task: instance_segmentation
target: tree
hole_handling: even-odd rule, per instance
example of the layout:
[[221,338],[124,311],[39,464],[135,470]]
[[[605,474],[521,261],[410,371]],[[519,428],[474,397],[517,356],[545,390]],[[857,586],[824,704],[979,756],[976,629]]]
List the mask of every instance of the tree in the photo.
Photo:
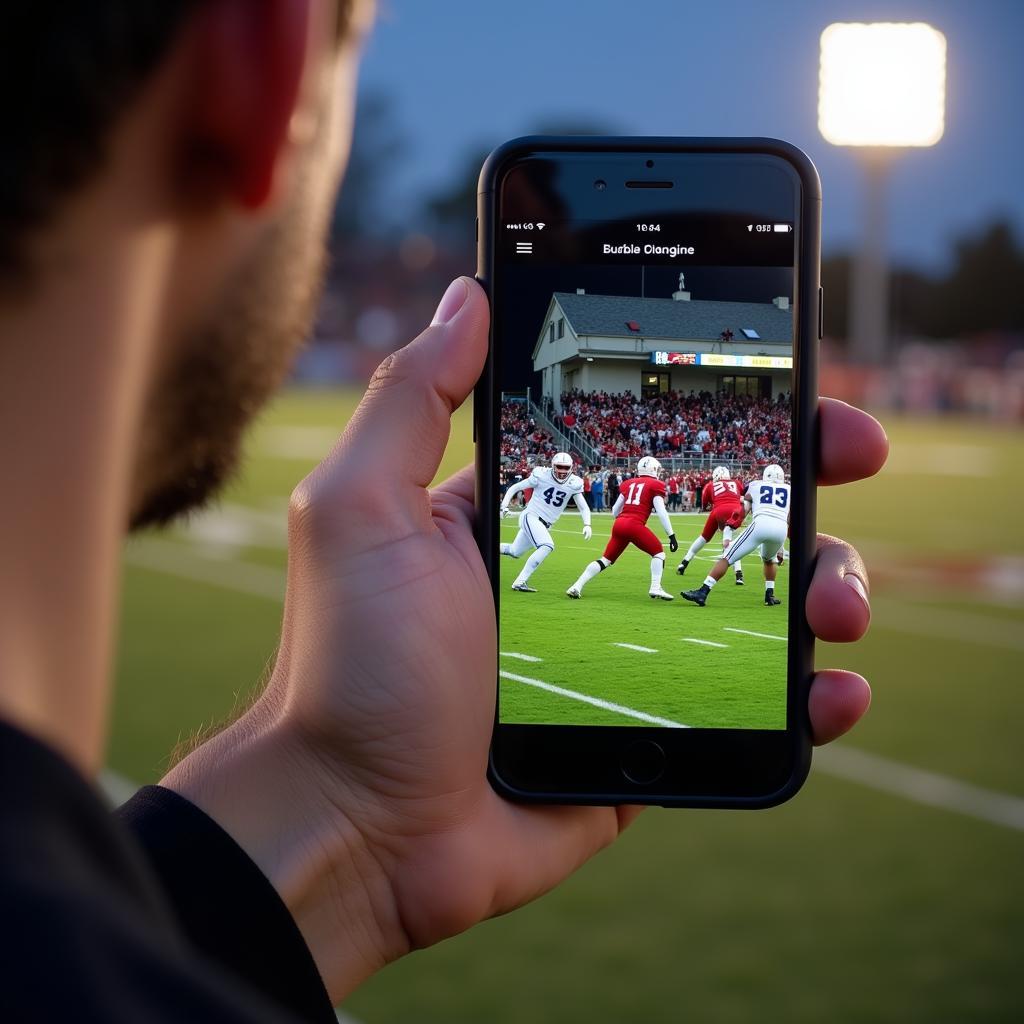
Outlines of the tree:
[[[1018,244],[1011,226],[1006,221],[996,221],[954,242],[954,265],[947,275],[930,275],[908,268],[896,268],[890,276],[890,321],[895,337],[920,336],[940,339],[961,338],[990,331],[1024,333],[1024,253]],[[829,338],[845,340],[847,332],[851,256],[838,254],[822,261],[822,283],[825,295],[824,318],[825,333]]]

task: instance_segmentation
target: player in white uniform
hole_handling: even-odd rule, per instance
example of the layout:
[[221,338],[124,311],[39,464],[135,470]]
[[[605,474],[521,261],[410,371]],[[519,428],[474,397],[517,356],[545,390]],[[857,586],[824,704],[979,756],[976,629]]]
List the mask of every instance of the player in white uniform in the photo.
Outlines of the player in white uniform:
[[528,477],[508,488],[501,503],[500,514],[503,519],[511,513],[509,505],[515,494],[532,487],[533,493],[527,506],[519,516],[519,531],[513,543],[500,543],[500,554],[517,559],[531,548],[535,549],[526,564],[513,583],[512,589],[521,592],[537,592],[526,584],[533,573],[555,548],[549,530],[566,509],[570,500],[575,502],[583,521],[583,536],[588,542],[591,538],[591,513],[583,495],[584,484],[580,477],[573,474],[573,460],[567,453],[559,452],[552,459],[551,467],[535,467]]
[[761,481],[751,481],[743,497],[744,506],[752,513],[752,521],[733,541],[725,555],[716,562],[700,588],[681,593],[684,598],[703,607],[711,590],[731,566],[759,546],[766,581],[764,603],[770,607],[783,603],[773,595],[777,569],[776,557],[783,548],[788,532],[791,492],[783,470],[779,465],[771,464],[764,469]]

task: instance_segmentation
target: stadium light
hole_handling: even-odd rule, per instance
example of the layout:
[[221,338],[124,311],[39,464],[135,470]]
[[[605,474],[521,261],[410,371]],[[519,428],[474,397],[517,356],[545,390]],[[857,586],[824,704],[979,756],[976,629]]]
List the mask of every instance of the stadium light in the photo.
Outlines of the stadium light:
[[821,35],[819,90],[819,129],[826,140],[838,146],[921,147],[934,145],[941,139],[944,129],[946,41],[943,34],[927,24],[878,23],[874,24],[836,23],[828,26]]
[[888,279],[885,200],[890,163],[901,148],[933,146],[944,134],[946,39],[942,33],[925,23],[832,23],[822,32],[820,46],[818,126],[823,137],[833,145],[857,147],[865,167],[866,187],[863,241],[852,268],[849,335],[851,357],[860,362],[879,363],[886,353],[888,328]]

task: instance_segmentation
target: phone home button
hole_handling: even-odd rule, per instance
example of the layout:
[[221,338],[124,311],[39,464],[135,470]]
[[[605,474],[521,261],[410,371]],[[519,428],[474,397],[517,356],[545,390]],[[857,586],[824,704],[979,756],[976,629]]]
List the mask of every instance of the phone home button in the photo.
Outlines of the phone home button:
[[666,757],[662,748],[654,741],[642,740],[633,744],[624,751],[620,758],[620,767],[627,780],[638,785],[650,784],[660,778],[664,772],[666,764]]

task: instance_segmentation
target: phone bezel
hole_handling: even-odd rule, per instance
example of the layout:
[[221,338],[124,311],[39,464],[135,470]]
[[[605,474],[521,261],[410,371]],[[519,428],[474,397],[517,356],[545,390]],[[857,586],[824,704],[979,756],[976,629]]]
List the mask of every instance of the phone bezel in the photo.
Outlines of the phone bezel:
[[[495,699],[495,723],[488,768],[489,781],[500,794],[519,801],[607,805],[634,803],[668,806],[765,807],[784,802],[800,788],[811,766],[811,734],[806,701],[813,671],[813,636],[806,622],[802,599],[790,604],[786,730],[674,729],[645,726],[583,726],[502,724]],[[478,279],[494,305],[496,217],[500,185],[506,172],[519,161],[540,154],[637,154],[638,176],[652,173],[645,163],[661,154],[724,154],[769,155],[783,160],[795,171],[799,186],[796,245],[795,332],[793,392],[793,477],[802,483],[795,491],[791,525],[791,595],[806,595],[814,562],[818,347],[820,315],[820,183],[814,166],[802,151],[785,142],[766,138],[538,137],[515,139],[494,150],[482,168],[478,192]],[[493,454],[497,440],[500,397],[492,328],[490,354],[475,392],[474,421],[477,471],[477,539],[492,582],[496,615],[500,614],[500,601],[495,508],[498,500],[497,466]],[[637,743],[655,743],[666,749],[667,769],[655,784],[630,783],[620,765]]]

